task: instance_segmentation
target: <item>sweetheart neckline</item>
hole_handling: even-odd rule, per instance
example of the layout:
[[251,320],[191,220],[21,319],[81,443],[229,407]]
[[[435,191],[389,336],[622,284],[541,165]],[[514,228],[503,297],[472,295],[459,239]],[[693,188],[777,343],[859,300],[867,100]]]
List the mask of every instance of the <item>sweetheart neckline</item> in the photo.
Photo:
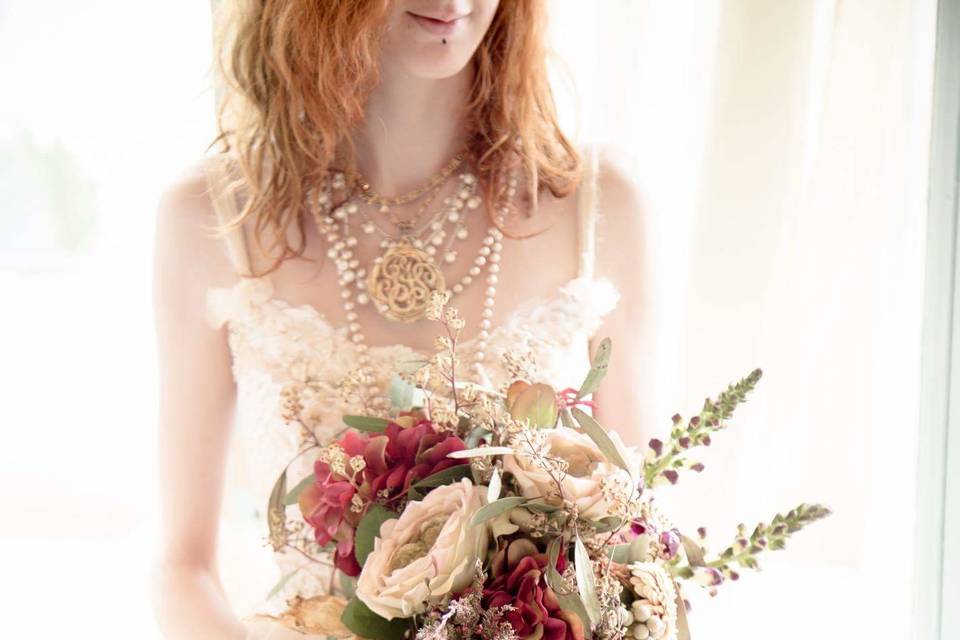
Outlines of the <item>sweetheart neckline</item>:
[[[552,293],[528,298],[508,312],[502,321],[490,329],[489,341],[497,334],[516,324],[521,317],[529,314],[545,305],[556,304],[563,301],[566,296],[576,294],[576,286],[581,283],[593,285],[608,286],[619,298],[619,290],[608,278],[582,275],[577,275],[566,280],[555,288]],[[258,304],[268,304],[281,311],[294,311],[308,314],[312,320],[322,325],[341,340],[348,341],[346,324],[332,322],[325,313],[312,304],[307,302],[295,304],[274,295],[273,283],[265,276],[260,278],[247,278],[226,289],[234,290],[245,284],[254,283],[261,283],[267,286],[266,295]],[[385,352],[400,349],[422,356],[432,354],[434,351],[417,349],[401,343],[368,345],[368,351]],[[479,339],[479,332],[469,338],[458,342],[458,348],[468,348]]]

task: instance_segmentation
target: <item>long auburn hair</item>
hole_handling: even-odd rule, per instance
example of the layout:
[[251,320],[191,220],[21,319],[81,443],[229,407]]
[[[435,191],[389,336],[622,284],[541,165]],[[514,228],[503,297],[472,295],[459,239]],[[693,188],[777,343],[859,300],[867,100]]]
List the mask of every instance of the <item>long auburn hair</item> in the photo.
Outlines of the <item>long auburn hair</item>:
[[[218,110],[218,134],[210,145],[229,157],[244,196],[239,215],[225,226],[235,229],[252,217],[256,243],[278,257],[268,271],[272,271],[284,260],[304,254],[304,198],[346,154],[347,170],[356,168],[350,131],[362,121],[368,96],[379,80],[379,43],[392,0],[221,0],[217,18],[217,47],[216,66],[222,89]],[[502,0],[486,33],[472,59],[474,78],[467,107],[468,148],[485,193],[488,214],[506,234],[516,237],[530,236],[546,227],[540,223],[506,228],[493,213],[507,186],[499,178],[505,171],[520,170],[532,218],[540,191],[546,189],[559,198],[574,192],[581,176],[581,156],[560,129],[547,73],[545,40],[546,0]],[[288,234],[295,225],[300,239],[295,247]]]

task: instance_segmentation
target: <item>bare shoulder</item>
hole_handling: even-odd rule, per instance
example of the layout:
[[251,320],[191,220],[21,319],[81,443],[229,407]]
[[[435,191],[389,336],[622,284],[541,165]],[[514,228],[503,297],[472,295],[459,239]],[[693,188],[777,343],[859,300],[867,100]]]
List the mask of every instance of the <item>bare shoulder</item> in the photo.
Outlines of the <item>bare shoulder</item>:
[[156,214],[155,240],[157,269],[173,272],[192,272],[198,280],[206,280],[208,284],[225,281],[231,274],[232,268],[217,231],[218,223],[211,199],[207,175],[208,158],[203,158],[189,165],[170,181],[161,193]]

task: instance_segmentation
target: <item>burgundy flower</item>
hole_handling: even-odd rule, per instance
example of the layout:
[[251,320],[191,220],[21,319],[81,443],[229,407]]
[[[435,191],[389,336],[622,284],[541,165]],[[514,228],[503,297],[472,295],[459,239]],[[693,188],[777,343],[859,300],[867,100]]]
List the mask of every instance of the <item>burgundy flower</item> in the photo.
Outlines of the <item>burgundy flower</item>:
[[364,473],[364,483],[368,488],[370,497],[378,499],[393,498],[407,491],[412,484],[429,476],[456,465],[469,464],[467,460],[447,458],[452,452],[466,449],[466,445],[460,438],[448,433],[438,432],[428,420],[421,420],[412,426],[404,427],[394,422],[389,423],[383,434],[371,438],[364,451],[366,466]]
[[[504,618],[510,623],[520,640],[535,638],[539,640],[583,640],[585,635],[582,623],[576,615],[561,608],[555,592],[546,584],[545,570],[549,562],[548,556],[538,550],[534,543],[526,539],[517,539],[509,542],[495,555],[491,564],[491,576],[484,588],[482,603],[485,609],[510,605],[514,609],[504,612]],[[560,563],[566,564],[561,556]]]
[[[439,433],[430,422],[422,419],[416,422],[408,417],[400,420],[409,426],[391,422],[383,434],[373,436],[349,431],[337,443],[349,457],[363,456],[365,467],[361,472],[345,477],[334,472],[328,464],[319,460],[314,465],[315,481],[301,492],[298,502],[305,521],[314,528],[316,541],[322,546],[336,541],[334,561],[338,569],[350,576],[358,576],[361,570],[354,551],[354,531],[371,503],[378,502],[389,504],[391,499],[399,497],[414,483],[445,469],[469,461],[446,458],[449,453],[467,448],[461,439],[448,433]],[[359,512],[351,509],[356,495],[361,499],[362,508]]]

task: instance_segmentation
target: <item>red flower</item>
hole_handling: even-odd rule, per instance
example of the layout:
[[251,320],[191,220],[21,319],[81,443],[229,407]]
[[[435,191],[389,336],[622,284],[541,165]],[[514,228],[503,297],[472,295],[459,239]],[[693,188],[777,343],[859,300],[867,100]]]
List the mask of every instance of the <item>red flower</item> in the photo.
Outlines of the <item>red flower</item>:
[[[576,614],[562,609],[555,593],[546,583],[544,571],[549,561],[547,554],[540,552],[534,543],[526,539],[519,539],[510,542],[494,556],[491,566],[491,579],[484,588],[482,605],[486,609],[511,605],[515,609],[504,612],[505,619],[509,622],[520,639],[534,638],[545,640],[584,640],[584,628]],[[562,555],[559,563],[565,564]]]
[[365,449],[364,456],[367,465],[364,471],[365,483],[369,483],[370,496],[377,499],[393,498],[407,491],[412,484],[447,468],[462,464],[469,464],[467,460],[453,459],[446,457],[452,452],[466,449],[466,445],[460,438],[447,433],[438,432],[428,420],[422,420],[407,428],[391,421],[383,434],[373,437]]
[[[301,492],[298,503],[305,521],[315,529],[315,538],[318,544],[326,545],[333,541],[337,542],[334,561],[338,569],[351,576],[359,575],[360,569],[354,550],[354,531],[363,514],[351,510],[353,497],[358,491],[355,481],[335,473],[327,463],[318,460],[314,466],[315,481]],[[348,431],[338,443],[349,457],[361,455],[371,438]]]
[[[366,465],[362,472],[348,477],[335,473],[327,463],[318,460],[314,465],[315,482],[303,490],[298,499],[300,508],[306,522],[314,527],[317,542],[322,545],[337,542],[334,561],[338,569],[350,576],[358,576],[361,569],[354,552],[354,533],[368,506],[374,502],[387,503],[405,493],[413,483],[445,469],[469,461],[446,458],[449,453],[467,448],[461,439],[446,433],[438,433],[430,422],[421,420],[408,427],[391,421],[383,434],[372,436],[348,431],[338,443],[348,457],[363,456]],[[363,507],[359,512],[351,509],[355,495],[360,497]]]

